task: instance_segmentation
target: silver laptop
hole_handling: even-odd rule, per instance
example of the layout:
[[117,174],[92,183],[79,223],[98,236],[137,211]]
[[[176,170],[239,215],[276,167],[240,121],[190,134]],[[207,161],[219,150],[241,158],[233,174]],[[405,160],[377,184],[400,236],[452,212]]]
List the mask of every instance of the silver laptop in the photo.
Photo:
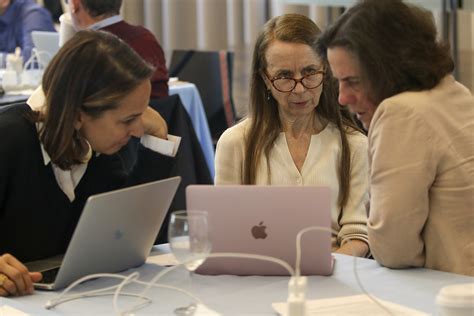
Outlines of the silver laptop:
[[36,31],[32,31],[31,35],[33,43],[38,53],[39,62],[46,67],[54,56],[58,51],[60,47],[59,46],[59,33],[57,32]]
[[[276,257],[285,261],[295,268],[296,252],[296,237],[299,231],[310,226],[318,226],[331,229],[330,200],[330,189],[326,187],[278,186],[236,186],[232,185],[218,186],[194,185],[187,187],[186,194],[187,210],[203,210],[208,212],[208,218],[209,234],[212,245],[212,253],[221,252],[232,252],[258,254]],[[311,231],[303,235],[301,246],[302,253],[301,266],[301,274],[306,275],[331,275],[333,267],[333,261],[331,253],[331,233],[327,231]],[[209,258],[197,269],[197,273],[206,274],[261,275],[288,275],[288,271],[274,263],[250,259],[228,258]]]
[[26,265],[30,271],[39,271],[43,273],[43,280],[34,286],[39,289],[57,290],[64,287],[84,276],[96,273],[112,273],[138,266],[144,263],[150,252],[180,182],[180,176],[148,183],[92,196],[88,199],[63,259],[58,257],[27,263]]

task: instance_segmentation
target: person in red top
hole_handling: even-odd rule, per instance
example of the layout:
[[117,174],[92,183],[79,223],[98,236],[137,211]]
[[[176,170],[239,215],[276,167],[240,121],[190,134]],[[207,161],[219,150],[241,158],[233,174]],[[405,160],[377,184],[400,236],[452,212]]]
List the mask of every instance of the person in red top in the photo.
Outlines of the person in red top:
[[119,14],[122,0],[66,0],[69,6],[74,27],[77,30],[89,29],[106,31],[114,34],[125,42],[137,52],[143,59],[154,67],[155,71],[151,79],[152,88],[151,95],[152,99],[168,96],[168,80],[169,78],[163,50],[156,38],[149,30],[141,26],[132,25],[124,21]]

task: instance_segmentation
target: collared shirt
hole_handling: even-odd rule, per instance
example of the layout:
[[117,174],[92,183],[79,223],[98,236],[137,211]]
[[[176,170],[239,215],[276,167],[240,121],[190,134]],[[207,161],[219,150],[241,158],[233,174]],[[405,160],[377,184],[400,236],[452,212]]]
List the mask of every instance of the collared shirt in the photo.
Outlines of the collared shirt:
[[124,20],[123,19],[120,15],[115,15],[110,17],[95,23],[89,26],[88,28],[92,30],[99,30],[106,27],[119,22]]
[[[51,164],[57,182],[62,191],[63,191],[71,202],[75,200],[75,194],[74,190],[84,174],[87,168],[88,163],[92,157],[92,149],[89,144],[89,150],[83,163],[74,165],[70,170],[63,170],[53,163]],[[142,145],[154,151],[167,156],[174,157],[176,154],[182,137],[172,135],[168,135],[168,140],[161,139],[150,135],[143,135],[141,139]],[[45,97],[41,85],[26,102],[34,111],[40,111],[44,105]],[[47,165],[51,163],[51,159],[41,143],[41,147],[43,156],[44,164]],[[37,129],[41,128],[41,123],[37,124]]]
[[55,30],[51,15],[46,9],[38,5],[32,0],[12,0],[11,4],[7,8],[3,15],[0,16],[0,52],[7,53],[11,53],[15,51],[16,47],[20,47],[22,50],[23,61],[26,62],[30,57],[33,46],[31,35],[31,32],[35,30],[48,31],[54,32]]

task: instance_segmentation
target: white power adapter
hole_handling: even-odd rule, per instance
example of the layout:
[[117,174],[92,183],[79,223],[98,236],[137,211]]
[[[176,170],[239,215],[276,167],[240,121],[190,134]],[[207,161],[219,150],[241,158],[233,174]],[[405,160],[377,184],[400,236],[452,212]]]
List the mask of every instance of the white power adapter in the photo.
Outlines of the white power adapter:
[[291,276],[288,286],[288,293],[289,293],[287,301],[287,309],[288,307],[287,314],[289,316],[306,316],[306,306],[305,293],[307,285],[307,277],[301,276]]

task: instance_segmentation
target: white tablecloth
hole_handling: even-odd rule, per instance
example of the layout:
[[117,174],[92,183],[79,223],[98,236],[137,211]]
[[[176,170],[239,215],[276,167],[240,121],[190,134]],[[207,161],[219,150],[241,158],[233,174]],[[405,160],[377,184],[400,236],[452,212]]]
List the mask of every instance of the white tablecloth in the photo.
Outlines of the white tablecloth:
[[[276,315],[270,305],[274,302],[286,301],[289,277],[268,277],[252,276],[248,277],[228,276],[211,276],[193,275],[191,289],[208,307],[224,315]],[[381,267],[374,260],[358,259],[357,263],[359,276],[367,291],[381,299],[412,308],[427,313],[436,314],[435,297],[442,287],[450,284],[474,282],[474,278],[426,269],[393,270]],[[113,315],[112,297],[85,298],[65,303],[50,311],[45,310],[43,306],[49,300],[55,297],[58,293],[38,291],[33,295],[6,299],[0,299],[0,305],[5,304],[35,315]],[[353,257],[336,254],[335,270],[333,276],[323,277],[315,276],[309,277],[306,298],[310,300],[362,294],[353,274]],[[172,315],[175,308],[187,305],[193,301],[183,294],[165,289],[152,289],[148,294],[153,300],[152,304],[134,313],[136,315]],[[179,268],[162,278],[162,282],[189,290],[190,286],[187,271]],[[139,271],[142,280],[149,280],[164,268],[152,263],[147,263],[139,268],[128,271]],[[78,287],[74,292],[96,289],[113,284],[111,280],[100,279],[88,282]],[[123,297],[120,301],[120,306],[136,303],[134,299]],[[132,286],[126,291],[141,291],[142,287]]]

